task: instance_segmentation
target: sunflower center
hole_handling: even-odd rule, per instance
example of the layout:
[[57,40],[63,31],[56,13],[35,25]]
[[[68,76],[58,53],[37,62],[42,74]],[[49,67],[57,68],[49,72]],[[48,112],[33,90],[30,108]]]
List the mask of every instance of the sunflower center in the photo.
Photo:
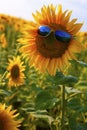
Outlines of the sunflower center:
[[41,54],[45,57],[48,58],[59,58],[60,57],[64,54],[68,47],[70,43],[70,41],[64,42],[62,41],[66,40],[62,38],[61,40],[59,36],[58,39],[55,37],[54,32],[50,32],[49,35],[44,37],[39,35],[37,36],[36,41],[37,49],[40,53]]
[[3,123],[4,122],[0,120],[0,130],[4,130]]
[[14,65],[11,70],[11,76],[13,79],[17,79],[19,77],[20,73],[20,71],[18,65]]

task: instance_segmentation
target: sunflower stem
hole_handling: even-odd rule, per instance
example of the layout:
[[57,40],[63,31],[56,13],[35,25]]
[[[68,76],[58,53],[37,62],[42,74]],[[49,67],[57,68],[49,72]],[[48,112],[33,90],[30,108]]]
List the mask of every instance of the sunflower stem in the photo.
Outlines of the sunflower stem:
[[65,86],[63,86],[65,85],[61,86],[61,92],[62,96],[61,103],[62,112],[61,113],[61,130],[64,130],[65,122]]

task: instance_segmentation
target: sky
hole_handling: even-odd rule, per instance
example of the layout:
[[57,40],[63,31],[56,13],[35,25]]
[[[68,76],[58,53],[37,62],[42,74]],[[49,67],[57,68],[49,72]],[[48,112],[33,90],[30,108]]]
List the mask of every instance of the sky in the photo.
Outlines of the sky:
[[54,4],[55,6],[59,4],[62,4],[63,8],[63,10],[71,10],[73,11],[72,16],[72,18],[78,18],[78,22],[82,22],[84,23],[82,28],[81,31],[87,31],[87,0],[0,0],[0,14],[7,14],[13,16],[14,16],[28,20],[32,20],[33,19],[32,14],[33,12],[34,14],[37,9],[39,11],[43,5]]

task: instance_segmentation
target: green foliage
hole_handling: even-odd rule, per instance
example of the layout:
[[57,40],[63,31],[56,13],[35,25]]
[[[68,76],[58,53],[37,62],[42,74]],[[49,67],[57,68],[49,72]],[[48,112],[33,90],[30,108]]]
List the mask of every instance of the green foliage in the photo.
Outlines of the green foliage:
[[74,76],[70,75],[66,76],[61,73],[62,72],[57,72],[55,76],[50,76],[50,74],[47,78],[48,81],[50,81],[56,85],[65,85],[74,84],[78,82],[78,78]]
[[35,102],[35,107],[36,109],[40,109],[44,110],[45,109],[49,109],[53,108],[58,100],[58,99],[48,92],[43,90],[41,91],[37,94],[37,96]]

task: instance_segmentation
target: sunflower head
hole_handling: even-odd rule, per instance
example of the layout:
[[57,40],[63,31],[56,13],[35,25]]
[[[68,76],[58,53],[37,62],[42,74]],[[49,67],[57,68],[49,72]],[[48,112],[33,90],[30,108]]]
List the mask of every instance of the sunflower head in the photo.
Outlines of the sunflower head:
[[[20,130],[17,128],[21,125],[19,124],[23,121],[21,120],[22,119],[18,120],[15,118],[20,114],[15,112],[17,111],[15,110],[11,110],[12,108],[12,106],[10,106],[6,108],[5,104],[0,104],[0,130]],[[15,113],[16,113],[16,114],[15,115]]]
[[7,42],[6,37],[4,33],[3,32],[0,36],[0,45],[4,48],[8,47],[7,46]]
[[21,60],[19,56],[15,57],[14,56],[12,60],[10,59],[9,58],[9,63],[7,69],[9,71],[6,77],[9,79],[8,85],[9,87],[12,86],[18,86],[23,84],[24,82],[25,75],[24,75],[23,71],[25,70],[25,66],[24,66],[22,61]]
[[20,50],[24,55],[28,55],[30,60],[30,64],[42,72],[44,72],[46,69],[51,75],[55,75],[57,69],[59,70],[63,70],[63,68],[69,64],[68,60],[76,58],[74,57],[74,53],[81,51],[82,46],[76,38],[76,34],[80,29],[82,25],[82,23],[76,23],[77,19],[72,19],[70,22],[70,17],[72,13],[72,11],[65,10],[63,13],[62,8],[61,4],[57,7],[56,7],[51,4],[52,5],[46,6],[44,5],[41,9],[41,11],[36,11],[36,14],[33,14],[34,19],[34,23],[33,21],[28,23],[22,31],[23,33],[23,37],[19,39],[19,42],[24,44],[23,45]]
[[5,26],[4,25],[0,23],[0,30],[2,33],[5,29]]

